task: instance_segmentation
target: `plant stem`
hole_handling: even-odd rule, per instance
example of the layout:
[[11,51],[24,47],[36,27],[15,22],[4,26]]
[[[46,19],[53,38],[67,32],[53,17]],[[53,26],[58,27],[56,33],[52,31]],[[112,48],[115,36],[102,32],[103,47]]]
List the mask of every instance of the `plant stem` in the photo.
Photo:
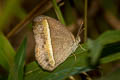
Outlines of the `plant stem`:
[[85,0],[85,4],[84,8],[85,6],[84,11],[84,28],[85,26],[84,30],[85,28],[84,33],[84,42],[88,41],[87,40],[87,0]]
[[52,0],[53,6],[57,16],[61,23],[65,25],[65,22],[61,12],[59,6],[57,4],[56,0]]

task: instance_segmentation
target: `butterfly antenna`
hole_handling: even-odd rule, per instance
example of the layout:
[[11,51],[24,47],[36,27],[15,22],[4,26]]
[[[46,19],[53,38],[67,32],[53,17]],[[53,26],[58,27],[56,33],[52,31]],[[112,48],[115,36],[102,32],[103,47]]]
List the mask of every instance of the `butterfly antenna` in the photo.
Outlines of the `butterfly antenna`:
[[76,41],[80,42],[80,40],[81,42],[80,35],[83,31],[84,30],[83,27],[83,21],[82,21],[79,28],[76,38]]
[[[79,43],[81,41],[80,36],[80,34],[84,31],[83,24],[83,20],[80,25],[80,27],[77,34],[76,38],[76,42]],[[85,51],[86,49],[81,46],[81,44],[79,44],[80,48]]]

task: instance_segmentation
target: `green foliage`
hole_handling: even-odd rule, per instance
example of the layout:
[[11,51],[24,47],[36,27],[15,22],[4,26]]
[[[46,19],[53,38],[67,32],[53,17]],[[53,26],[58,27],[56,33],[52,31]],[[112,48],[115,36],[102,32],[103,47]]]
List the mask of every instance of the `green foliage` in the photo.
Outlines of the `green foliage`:
[[9,0],[6,2],[6,6],[3,13],[1,14],[3,14],[0,19],[0,31],[2,29],[4,24],[8,21],[8,19],[11,15],[13,12],[13,10],[10,10],[14,8],[14,4],[18,3],[17,2],[16,0],[9,1]]
[[[94,41],[89,40],[88,43],[88,47],[90,51],[91,63],[93,65],[95,65],[97,62],[100,56],[101,56],[102,50],[105,45],[113,43],[118,42],[120,41],[120,31],[109,31],[107,32],[106,32],[103,34],[98,38]],[[110,49],[109,48],[109,50],[110,50]]]
[[10,71],[8,80],[23,80],[24,69],[24,65],[26,52],[26,43],[27,39],[25,38],[17,52],[15,58],[14,57],[14,62],[13,66],[12,66]]
[[7,71],[9,71],[10,66],[13,64],[13,60],[15,55],[15,52],[13,48],[9,42],[6,38],[1,32],[0,35],[0,65]]

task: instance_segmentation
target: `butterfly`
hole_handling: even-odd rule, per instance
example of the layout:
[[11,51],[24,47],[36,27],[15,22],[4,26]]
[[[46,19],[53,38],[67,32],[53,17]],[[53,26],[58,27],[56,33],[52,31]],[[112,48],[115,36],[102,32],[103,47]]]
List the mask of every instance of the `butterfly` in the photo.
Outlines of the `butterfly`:
[[[67,30],[67,28],[57,20],[53,18],[46,16],[38,16],[33,19],[33,31],[36,45],[35,43],[35,57],[39,65],[44,69],[49,71],[53,71],[53,70],[67,59],[70,55],[70,54],[74,52],[78,46],[78,45],[80,41],[80,37],[79,35],[75,38],[71,32]],[[79,31],[78,34],[80,33]]]

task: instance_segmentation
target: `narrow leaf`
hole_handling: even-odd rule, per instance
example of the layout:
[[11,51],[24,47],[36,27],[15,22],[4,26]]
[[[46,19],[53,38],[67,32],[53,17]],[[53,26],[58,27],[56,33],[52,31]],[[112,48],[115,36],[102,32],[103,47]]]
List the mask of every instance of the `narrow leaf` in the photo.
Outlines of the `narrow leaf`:
[[4,69],[8,71],[10,67],[13,63],[14,58],[15,54],[15,52],[13,48],[5,36],[1,33],[0,34],[0,64]]
[[27,39],[25,38],[17,52],[17,54],[16,54],[13,67],[11,67],[11,70],[9,76],[9,80],[23,80],[24,64],[26,52],[26,45]]
[[60,22],[65,25],[65,22],[62,14],[58,5],[57,4],[56,0],[52,0],[53,6],[57,16]]

